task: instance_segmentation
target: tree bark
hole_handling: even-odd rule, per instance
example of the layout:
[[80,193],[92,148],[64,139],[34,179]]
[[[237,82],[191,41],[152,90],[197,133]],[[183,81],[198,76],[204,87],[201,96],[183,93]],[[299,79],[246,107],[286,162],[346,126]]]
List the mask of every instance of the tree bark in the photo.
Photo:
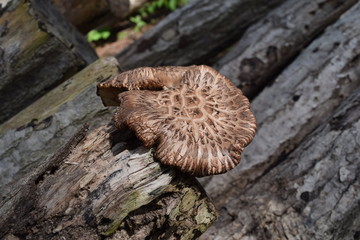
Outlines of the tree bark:
[[[228,55],[217,66],[225,66],[232,63],[241,64],[247,59],[258,59],[264,62],[264,69],[255,67],[253,71],[259,71],[266,76],[254,84],[244,85],[256,94],[251,107],[258,120],[258,131],[254,140],[244,151],[240,165],[226,174],[199,179],[221,212],[219,219],[201,238],[206,239],[356,239],[360,236],[359,201],[360,184],[358,177],[359,168],[358,153],[360,149],[360,77],[360,29],[357,24],[360,3],[349,0],[338,2],[334,1],[296,2],[289,0],[265,18],[271,20],[270,27],[264,19],[258,31],[251,27],[238,44],[245,49]],[[77,145],[69,149],[76,149],[54,164],[37,165],[52,152],[66,139],[84,122],[91,122],[92,129],[108,123],[112,113],[101,106],[101,101],[95,95],[95,85],[84,87],[82,91],[71,91],[66,89],[71,82],[60,86],[65,90],[57,92],[65,98],[50,114],[40,114],[39,121],[21,120],[21,124],[13,125],[0,139],[0,158],[6,159],[7,168],[0,174],[0,178],[10,172],[12,161],[22,166],[23,160],[32,162],[32,175],[25,169],[18,176],[28,176],[11,187],[17,191],[2,190],[3,200],[0,210],[0,215],[9,216],[17,211],[24,214],[29,209],[49,205],[43,212],[35,211],[23,218],[31,221],[19,221],[18,226],[9,218],[4,223],[7,238],[16,238],[26,230],[34,239],[48,233],[47,238],[79,238],[80,231],[84,230],[81,236],[88,239],[106,236],[107,230],[114,234],[107,238],[121,238],[150,239],[171,236],[173,230],[194,236],[198,231],[186,227],[199,223],[197,219],[208,219],[199,227],[204,230],[214,218],[213,207],[205,207],[205,215],[195,216],[196,211],[190,211],[190,216],[177,217],[178,209],[182,207],[184,212],[194,193],[202,201],[201,189],[188,190],[196,182],[186,182],[187,177],[168,169],[164,169],[151,160],[151,151],[140,147],[120,133],[115,134],[110,126],[96,129]],[[84,71],[79,79],[91,78],[93,82],[105,79],[134,64],[135,56],[130,56],[128,64],[120,67],[112,60],[92,65],[92,71]],[[147,199],[144,207],[130,208],[128,216],[118,218],[121,206],[129,206],[124,201],[132,197],[138,201]],[[144,195],[133,194],[133,188],[125,185],[151,172],[156,181],[144,179],[139,181]],[[140,169],[130,173],[126,183],[119,180],[124,172],[117,169],[129,169],[136,165]],[[187,20],[176,25],[177,29],[194,29],[194,21]],[[80,153],[88,154],[86,159],[78,164],[68,158]],[[276,62],[271,63],[271,57],[265,54],[275,45]],[[194,55],[189,57],[188,48],[184,48],[183,54],[193,65]],[[146,66],[163,60],[154,54]],[[165,40],[157,40],[148,53],[159,47]],[[170,46],[163,58],[176,55]],[[122,186],[129,198],[123,198],[117,186]],[[112,197],[118,198],[119,207],[108,202]],[[100,154],[111,155],[110,160],[94,157]],[[190,17],[189,10],[181,10],[178,20],[182,15]],[[70,201],[66,191],[78,192]],[[168,64],[174,64],[180,60],[169,57]],[[102,154],[106,144],[113,150]],[[123,138],[121,143],[116,146],[114,139]],[[286,41],[293,45],[286,50]],[[301,45],[302,51],[296,50],[297,44]],[[58,179],[64,179],[64,185],[58,183]],[[306,28],[302,21],[310,21]],[[288,27],[276,25],[279,21]],[[165,28],[166,24],[160,24],[159,29]],[[157,190],[149,190],[152,194],[145,193],[148,188]],[[157,186],[164,181],[163,189]],[[185,230],[176,225],[177,220]],[[102,147],[91,150],[93,145]],[[252,75],[238,83],[251,79]],[[106,136],[114,136],[105,142]],[[262,30],[267,37],[261,38]],[[181,192],[184,188],[191,193]],[[264,89],[262,84],[269,84]],[[146,38],[134,45],[144,42]]]
[[51,2],[65,17],[65,18],[81,31],[85,32],[89,31],[89,25],[95,28],[91,23],[92,21],[96,21],[96,19],[110,13],[109,12],[108,5],[105,0],[79,0],[75,1],[69,0],[51,0]]
[[5,184],[11,181],[16,173],[25,166],[31,164],[37,164],[45,158],[55,152],[61,145],[65,144],[75,131],[85,123],[90,123],[90,129],[107,124],[112,117],[111,111],[107,110],[103,105],[100,98],[96,94],[96,85],[99,81],[107,79],[119,73],[119,66],[114,58],[98,60],[54,89],[50,91],[31,105],[0,126],[0,188]]
[[212,177],[202,180],[209,195],[213,197],[218,206],[224,206],[223,202],[229,197],[235,197],[239,189],[251,184],[277,164],[285,159],[290,152],[299,144],[325,119],[329,117],[342,100],[350,95],[360,84],[360,42],[357,37],[360,33],[360,28],[354,28],[360,8],[359,2],[348,11],[333,25],[328,28],[323,35],[311,43],[286,70],[279,75],[272,85],[265,89],[253,100],[251,107],[257,119],[258,130],[253,141],[244,151],[239,166],[224,175]]
[[6,6],[2,6],[0,22],[0,102],[2,103],[0,107],[0,123],[4,122],[20,110],[24,108],[50,88],[54,87],[96,59],[97,57],[94,51],[88,44],[81,34],[76,31],[61,15],[44,0],[38,1],[18,1],[16,0],[7,2]]
[[328,120],[319,127],[294,151],[280,163],[257,181],[243,189],[237,189],[237,193],[225,200],[223,216],[201,239],[255,239],[335,239],[343,240],[359,238],[360,217],[358,213],[360,209],[360,181],[359,177],[360,165],[359,157],[360,147],[360,87],[342,104]]
[[318,36],[329,25],[338,19],[338,17],[357,2],[357,0],[352,0],[342,1],[341,5],[337,0],[323,1],[313,1],[307,0],[303,1],[289,0],[275,9],[257,23],[251,26],[245,33],[233,49],[215,64],[215,68],[230,79],[244,92],[244,94],[252,99],[277,75],[299,54],[299,52]]
[[152,159],[152,151],[141,146],[134,136],[109,125],[100,127],[85,136],[85,130],[81,131],[61,150],[37,167],[24,178],[20,179],[2,193],[0,206],[1,224],[0,237],[7,239],[14,237],[32,239],[139,239],[194,239],[204,232],[216,218],[217,214],[215,208],[209,200],[201,187],[194,178],[186,176],[171,169],[163,167]]
[[[342,173],[344,169],[339,170],[338,165],[326,162],[332,151],[348,148],[350,155],[359,152],[359,144],[350,138],[354,132],[359,131],[358,118],[359,100],[340,106],[337,112],[347,111],[345,120],[340,120],[340,128],[352,127],[352,131],[343,139],[340,132],[330,130],[324,134],[340,137],[328,143],[324,137],[307,136],[333,114],[333,120],[329,120],[328,125],[337,119],[334,109],[360,85],[360,42],[357,37],[360,30],[354,24],[357,20],[357,14],[360,10],[360,3],[357,3],[340,18],[335,24],[331,26],[317,39],[308,46],[278,77],[271,86],[264,89],[252,102],[252,108],[258,122],[258,131],[252,143],[245,149],[239,166],[225,175],[200,180],[218,208],[222,208],[219,221],[205,234],[204,239],[211,239],[215,235],[219,239],[247,239],[251,237],[269,239],[335,239],[349,239],[357,234],[353,230],[359,227],[357,218],[348,214],[358,210],[357,200],[349,198],[353,202],[347,207],[343,205],[339,206],[344,212],[325,206],[324,215],[337,215],[336,223],[332,224],[332,219],[324,217],[321,221],[315,221],[319,216],[316,212],[323,208],[320,202],[326,198],[323,194],[332,198],[342,191],[343,186],[336,186],[321,193],[309,191],[302,196],[306,199],[308,195],[317,205],[313,207],[300,209],[300,213],[294,213],[287,200],[296,198],[298,200],[302,192],[296,193],[301,185],[290,188],[279,186],[276,176],[281,176],[281,184],[300,182],[308,186],[317,181],[323,186],[334,184],[324,174],[331,172],[332,176],[340,177],[333,172],[338,170]],[[320,166],[310,170],[308,174],[312,176],[317,175],[316,179],[309,177],[305,179],[289,170],[298,168],[309,163]],[[358,165],[349,161],[350,176],[358,171]],[[253,188],[259,189],[258,193],[251,192]],[[334,160],[344,161],[334,155]],[[275,219],[275,215],[279,216],[279,221]],[[286,163],[287,169],[281,168]],[[311,147],[307,142],[313,142]],[[279,207],[280,213],[275,211]],[[329,151],[328,146],[334,149]],[[293,223],[291,218],[296,218]],[[297,157],[293,157],[296,151]],[[349,143],[349,148],[345,147]]]
[[211,63],[211,59],[225,47],[235,41],[243,34],[247,27],[283,1],[279,0],[268,1],[262,0],[229,0],[225,1],[219,0],[206,0],[202,1],[195,1],[169,15],[151,30],[147,32],[138,40],[123,51],[119,53],[116,57],[124,70],[145,66],[174,65],[205,64]]

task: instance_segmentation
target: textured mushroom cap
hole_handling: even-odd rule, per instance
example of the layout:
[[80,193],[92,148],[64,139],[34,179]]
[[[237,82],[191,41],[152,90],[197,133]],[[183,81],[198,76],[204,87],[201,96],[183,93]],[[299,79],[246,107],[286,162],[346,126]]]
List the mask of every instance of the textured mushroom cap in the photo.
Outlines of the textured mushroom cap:
[[156,146],[155,157],[163,164],[177,167],[182,171],[198,176],[218,174],[225,172],[233,168],[239,163],[241,154],[245,146],[249,144],[255,135],[256,127],[255,117],[250,110],[250,104],[247,98],[225,77],[208,66],[191,66],[189,67],[174,67],[140,68],[122,73],[106,82],[98,84],[98,93],[101,97],[105,105],[119,105],[114,118],[116,127],[121,128],[127,127],[135,131],[136,135],[147,147]]

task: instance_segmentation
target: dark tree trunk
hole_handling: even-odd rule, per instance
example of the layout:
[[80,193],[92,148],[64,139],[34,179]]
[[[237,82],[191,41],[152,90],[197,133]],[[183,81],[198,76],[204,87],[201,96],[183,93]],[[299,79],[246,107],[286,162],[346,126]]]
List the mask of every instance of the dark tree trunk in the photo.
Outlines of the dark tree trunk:
[[80,0],[75,1],[71,0],[51,0],[51,3],[73,24],[82,32],[86,33],[90,30],[103,27],[110,27],[119,25],[119,21],[122,21],[137,9],[141,7],[145,3],[150,0]]
[[279,0],[268,1],[262,0],[228,0],[225,2],[222,0],[204,0],[202,1],[195,1],[171,14],[151,30],[147,32],[133,44],[126,49],[117,56],[118,61],[124,70],[145,66],[174,65],[185,65],[203,63],[211,63],[211,59],[226,46],[232,43],[241,36],[249,25],[253,23],[283,1]]
[[90,30],[88,25],[91,25],[92,28],[94,24],[89,24],[94,21],[99,21],[95,19],[101,18],[104,15],[109,14],[109,10],[108,5],[105,0],[79,0],[75,1],[69,0],[51,0],[51,2],[65,17],[69,21],[82,32],[86,32]]
[[18,1],[9,1],[6,6],[2,6],[0,22],[0,102],[2,103],[0,107],[0,124],[25,107],[48,90],[65,80],[96,59],[97,57],[94,51],[88,44],[81,34],[76,31],[47,1]]

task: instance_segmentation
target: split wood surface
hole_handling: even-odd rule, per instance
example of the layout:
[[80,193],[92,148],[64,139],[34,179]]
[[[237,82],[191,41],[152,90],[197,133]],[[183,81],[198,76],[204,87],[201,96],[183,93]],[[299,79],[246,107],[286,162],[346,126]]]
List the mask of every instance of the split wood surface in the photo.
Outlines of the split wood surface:
[[192,239],[201,235],[216,218],[217,212],[201,187],[194,178],[164,167],[153,160],[152,150],[142,147],[138,140],[126,132],[117,130],[113,125],[99,127],[87,134],[85,128],[74,136],[70,141],[51,158],[44,161],[26,176],[17,181],[15,191],[14,186],[2,192],[0,209],[1,221],[0,237],[7,239],[13,237],[24,236],[28,239],[100,239],[104,237],[108,239],[177,239],[177,235],[184,239]]

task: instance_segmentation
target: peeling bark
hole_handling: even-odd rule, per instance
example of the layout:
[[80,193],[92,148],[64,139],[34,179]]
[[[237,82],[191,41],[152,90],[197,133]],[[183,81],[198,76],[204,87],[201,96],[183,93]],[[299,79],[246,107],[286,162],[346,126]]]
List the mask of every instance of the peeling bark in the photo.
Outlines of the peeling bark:
[[216,218],[217,214],[215,208],[195,179],[162,166],[153,160],[151,149],[144,149],[132,134],[120,131],[110,125],[97,128],[85,137],[84,130],[79,133],[60,151],[53,157],[45,161],[33,171],[6,189],[2,193],[0,206],[1,224],[0,237],[24,237],[32,239],[121,239],[125,238],[138,239],[156,239],[160,238],[173,239],[193,239],[203,233]]

